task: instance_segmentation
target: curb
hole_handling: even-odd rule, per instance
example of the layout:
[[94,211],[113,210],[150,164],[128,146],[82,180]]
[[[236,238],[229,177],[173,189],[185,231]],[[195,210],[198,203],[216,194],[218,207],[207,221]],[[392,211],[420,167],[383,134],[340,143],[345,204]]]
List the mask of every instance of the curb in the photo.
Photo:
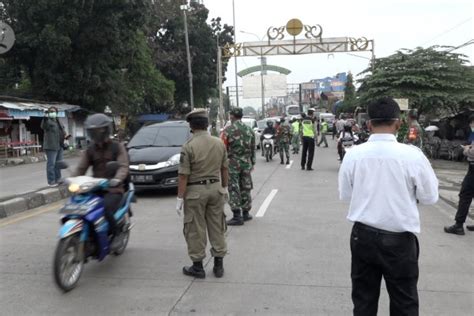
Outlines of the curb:
[[65,186],[58,186],[60,187],[41,189],[35,192],[30,193],[1,202],[0,203],[0,219],[32,209],[49,204],[53,203],[60,200],[64,199],[70,196],[70,194]]

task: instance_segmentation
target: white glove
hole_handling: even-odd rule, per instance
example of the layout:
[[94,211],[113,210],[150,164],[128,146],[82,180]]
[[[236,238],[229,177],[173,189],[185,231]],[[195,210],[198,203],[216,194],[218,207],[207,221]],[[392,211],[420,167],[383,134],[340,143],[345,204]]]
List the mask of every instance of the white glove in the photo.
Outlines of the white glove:
[[228,187],[223,187],[223,188],[226,192],[224,195],[225,202],[228,202],[229,200],[229,194]]
[[177,215],[181,217],[182,216],[182,212],[184,201],[184,199],[182,198],[177,197],[176,209]]

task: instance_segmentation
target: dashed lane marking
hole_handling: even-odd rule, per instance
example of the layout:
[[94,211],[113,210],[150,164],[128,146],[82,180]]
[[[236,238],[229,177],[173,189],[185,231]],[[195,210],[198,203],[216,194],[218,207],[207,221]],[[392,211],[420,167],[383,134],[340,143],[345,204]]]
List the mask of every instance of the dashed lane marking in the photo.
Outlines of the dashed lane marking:
[[271,202],[277,193],[278,191],[277,189],[273,189],[269,194],[260,207],[256,215],[254,216],[259,217],[263,217],[265,213]]

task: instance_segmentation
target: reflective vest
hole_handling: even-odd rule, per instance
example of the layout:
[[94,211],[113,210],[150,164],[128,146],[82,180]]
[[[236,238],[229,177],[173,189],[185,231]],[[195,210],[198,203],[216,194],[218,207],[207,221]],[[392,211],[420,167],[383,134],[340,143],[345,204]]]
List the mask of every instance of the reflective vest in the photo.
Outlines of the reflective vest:
[[315,134],[314,131],[314,125],[312,121],[313,120],[304,120],[302,121],[303,137],[309,137],[314,138]]
[[293,132],[294,134],[298,134],[299,132],[300,123],[297,121],[293,123],[292,124]]
[[328,129],[328,123],[326,122],[322,122],[321,125],[321,133],[327,133]]

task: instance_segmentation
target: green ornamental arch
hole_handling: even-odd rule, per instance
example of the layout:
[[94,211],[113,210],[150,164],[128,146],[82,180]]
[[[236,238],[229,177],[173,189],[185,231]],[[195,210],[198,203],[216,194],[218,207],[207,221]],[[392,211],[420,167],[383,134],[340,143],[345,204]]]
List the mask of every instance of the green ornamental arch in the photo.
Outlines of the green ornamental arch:
[[[285,68],[273,65],[264,65],[263,68],[264,71],[272,71],[280,73],[286,75],[290,74],[291,72],[290,70]],[[237,73],[239,77],[242,77],[248,75],[252,73],[259,72],[262,70],[262,65],[257,65],[259,66],[254,66],[244,69]]]

